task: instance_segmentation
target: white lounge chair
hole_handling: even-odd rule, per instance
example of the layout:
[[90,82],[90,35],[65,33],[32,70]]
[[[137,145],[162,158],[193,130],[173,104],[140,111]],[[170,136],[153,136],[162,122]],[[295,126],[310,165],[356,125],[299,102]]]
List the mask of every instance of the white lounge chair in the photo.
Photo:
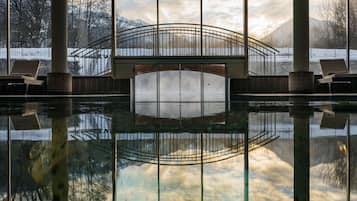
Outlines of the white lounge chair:
[[6,76],[0,76],[0,80],[6,80],[8,85],[17,85],[22,84],[26,85],[25,95],[26,94],[27,94],[29,86],[30,85],[42,85],[44,81],[40,80],[37,80],[38,72],[39,72],[40,62],[39,60],[16,60],[13,65],[10,75]]
[[352,83],[349,81],[336,81],[335,78],[347,77],[351,76],[345,63],[344,59],[323,59],[325,60],[320,60],[320,64],[322,76],[322,78],[318,80],[320,84],[328,84],[329,88],[329,92],[331,93],[331,87],[333,83],[350,84]]

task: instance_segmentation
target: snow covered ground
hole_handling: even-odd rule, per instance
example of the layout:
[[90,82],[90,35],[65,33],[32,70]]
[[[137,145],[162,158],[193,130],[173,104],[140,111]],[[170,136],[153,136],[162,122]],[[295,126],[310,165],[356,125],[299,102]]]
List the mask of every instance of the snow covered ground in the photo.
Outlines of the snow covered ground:
[[[68,61],[77,63],[79,67],[78,73],[81,75],[95,75],[110,70],[110,62],[109,57],[110,53],[109,49],[96,50],[92,49],[87,49],[76,57],[70,56],[76,49],[74,48],[68,48]],[[264,70],[261,64],[262,60],[257,59],[255,63],[251,60],[251,67],[250,71],[261,75],[264,72],[269,72],[266,74],[286,74],[292,70],[293,56],[293,48],[278,48],[279,52],[276,56],[275,60],[276,62],[276,66],[274,70],[270,69],[266,69]],[[18,59],[26,59],[24,60],[38,59],[42,61],[49,61],[45,64],[50,66],[51,56],[51,48],[11,48],[11,58],[15,60]],[[318,74],[320,73],[319,60],[321,59],[346,58],[346,49],[322,49],[312,48],[310,51],[310,66],[311,70]],[[132,56],[141,56],[143,55],[148,56],[152,55],[152,49],[136,48],[122,48],[117,50],[121,55]],[[174,49],[161,49],[161,55],[168,55],[174,53],[178,55],[188,55],[198,53],[195,49],[179,48]],[[352,73],[357,73],[357,50],[351,50],[350,56]],[[205,52],[209,55],[213,53],[230,53],[232,49],[216,48],[210,48]],[[5,61],[6,57],[6,48],[0,48],[0,73],[5,71],[5,65],[1,65],[1,60]],[[90,51],[92,55],[97,55],[97,58],[84,58],[79,55],[87,55]],[[273,55],[267,58],[268,63],[274,61]],[[232,51],[235,52],[243,52],[238,48]],[[273,65],[269,64],[268,68],[273,68]]]

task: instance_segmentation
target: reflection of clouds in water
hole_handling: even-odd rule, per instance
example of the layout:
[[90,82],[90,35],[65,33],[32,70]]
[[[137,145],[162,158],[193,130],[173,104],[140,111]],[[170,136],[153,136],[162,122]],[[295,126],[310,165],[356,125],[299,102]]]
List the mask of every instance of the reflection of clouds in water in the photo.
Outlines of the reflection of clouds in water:
[[[278,157],[275,153],[263,147],[249,153],[250,167],[250,199],[260,201],[293,200],[293,167],[289,164]],[[244,179],[243,173],[244,161],[242,155],[234,158],[216,163],[208,164],[204,165],[204,200],[242,200]],[[200,200],[200,165],[179,167],[169,166],[160,166],[160,187],[162,200],[173,200],[177,201],[186,200]],[[121,200],[131,200],[135,201],[146,200],[157,200],[157,165],[144,164],[139,166],[130,166],[119,171],[119,196]],[[344,189],[339,188],[326,184],[323,179],[319,175],[322,167],[316,166],[311,168],[311,200],[321,201],[330,200],[344,200],[346,195]],[[353,200],[356,195],[352,193]]]
[[[181,101],[201,101],[201,73],[193,71],[182,71],[181,76]],[[179,72],[177,71],[161,71],[160,74],[160,101],[180,101]],[[135,96],[136,101],[156,101],[157,79],[155,71],[154,73],[147,73],[136,76],[135,81]],[[225,79],[224,77],[207,73],[204,73],[204,97],[205,101],[225,101]]]

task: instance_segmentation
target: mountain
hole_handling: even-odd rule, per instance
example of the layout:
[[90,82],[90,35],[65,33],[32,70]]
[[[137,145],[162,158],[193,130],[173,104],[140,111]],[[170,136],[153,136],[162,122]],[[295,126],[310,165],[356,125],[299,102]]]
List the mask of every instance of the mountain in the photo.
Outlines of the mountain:
[[135,27],[144,26],[149,24],[144,21],[139,19],[135,19],[135,20],[130,19],[120,16],[118,16],[117,19],[117,24],[119,25],[117,25],[120,30],[122,30]]
[[[269,34],[262,38],[262,41],[271,45],[274,47],[280,48],[287,47],[292,47],[293,41],[293,20],[291,19],[281,25],[276,29]],[[319,47],[323,46],[322,41],[327,38],[327,23],[324,21],[319,20],[314,18],[310,18],[310,45],[313,47]]]

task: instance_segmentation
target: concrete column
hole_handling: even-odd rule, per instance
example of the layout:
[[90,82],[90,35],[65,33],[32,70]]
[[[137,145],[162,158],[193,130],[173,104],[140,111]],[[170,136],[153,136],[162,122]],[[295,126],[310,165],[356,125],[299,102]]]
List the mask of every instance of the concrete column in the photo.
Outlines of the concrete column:
[[294,29],[294,70],[289,75],[289,91],[293,93],[311,93],[313,89],[314,83],[314,79],[313,72],[309,72],[309,0],[294,0]]
[[52,72],[48,73],[47,82],[47,88],[49,93],[62,94],[68,94],[72,93],[72,77],[70,73],[68,73],[67,60],[67,46],[68,42],[67,25],[67,0],[52,0],[51,10],[52,36]]

